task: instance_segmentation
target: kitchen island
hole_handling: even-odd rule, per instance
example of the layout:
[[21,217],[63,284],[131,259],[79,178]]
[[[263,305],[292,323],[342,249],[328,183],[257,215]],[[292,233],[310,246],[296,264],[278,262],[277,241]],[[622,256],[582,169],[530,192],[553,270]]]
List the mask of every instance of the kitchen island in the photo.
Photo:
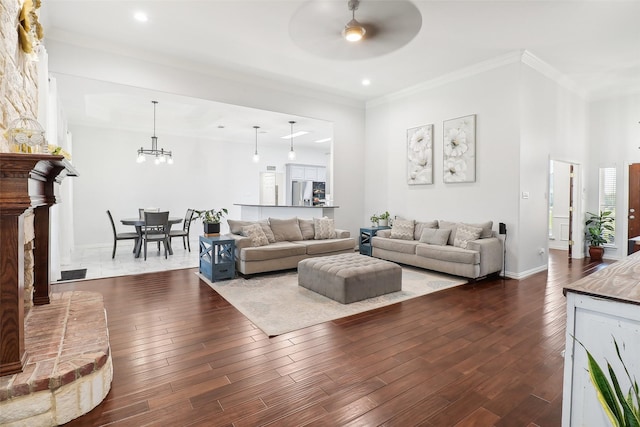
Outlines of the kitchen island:
[[233,204],[241,207],[241,220],[254,221],[271,218],[276,218],[283,219],[295,217],[308,219],[325,217],[334,218],[334,210],[340,206],[302,206],[280,205],[239,204]]

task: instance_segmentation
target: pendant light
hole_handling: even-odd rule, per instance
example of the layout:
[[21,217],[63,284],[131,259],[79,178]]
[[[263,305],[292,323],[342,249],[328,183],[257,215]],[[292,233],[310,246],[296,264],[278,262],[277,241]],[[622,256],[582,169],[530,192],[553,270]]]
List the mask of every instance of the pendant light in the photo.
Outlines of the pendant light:
[[138,151],[137,162],[141,163],[146,161],[146,156],[154,156],[154,163],[157,165],[163,163],[173,164],[172,152],[157,148],[157,137],[155,133],[156,121],[156,106],[158,103],[158,101],[150,101],[153,103],[154,113],[153,128],[152,145],[151,149],[144,149],[142,146]]
[[293,141],[294,143],[293,128],[293,124],[295,124],[295,121],[289,121],[289,123],[291,128],[290,137],[290,150],[288,155],[288,159],[291,160],[295,160],[296,156],[296,154],[294,150]]
[[253,127],[255,130],[255,151],[253,157],[253,161],[254,163],[258,163],[260,159],[259,160],[258,147],[258,132],[259,126],[253,126]]

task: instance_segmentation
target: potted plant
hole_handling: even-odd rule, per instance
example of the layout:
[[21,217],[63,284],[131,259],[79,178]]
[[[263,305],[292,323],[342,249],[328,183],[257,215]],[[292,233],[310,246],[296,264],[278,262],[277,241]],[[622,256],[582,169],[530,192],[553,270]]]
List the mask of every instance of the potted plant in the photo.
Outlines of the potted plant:
[[586,351],[588,359],[588,370],[590,379],[597,393],[599,401],[602,407],[610,421],[612,426],[636,426],[640,425],[640,391],[635,376],[632,378],[621,355],[620,348],[615,338],[613,338],[616,354],[631,385],[626,396],[624,393],[618,380],[618,377],[622,378],[621,372],[615,373],[610,363],[607,361],[607,370],[610,376],[610,380],[606,377],[604,369],[598,364],[593,356],[580,341],[576,340]]
[[385,212],[379,215],[379,225],[382,226],[387,226],[389,225],[390,213],[387,211],[385,211]]
[[585,221],[586,231],[586,241],[590,242],[589,251],[590,258],[594,261],[601,261],[605,250],[602,246],[609,241],[605,233],[607,231],[614,231],[613,222],[612,211],[602,211],[598,214],[587,212],[587,220]]
[[219,210],[214,209],[206,210],[194,210],[196,217],[202,220],[205,234],[214,234],[220,232],[220,224],[221,220],[228,212],[227,208],[222,208]]
[[373,227],[377,227],[380,219],[377,214],[373,214],[370,218],[370,220],[372,224]]

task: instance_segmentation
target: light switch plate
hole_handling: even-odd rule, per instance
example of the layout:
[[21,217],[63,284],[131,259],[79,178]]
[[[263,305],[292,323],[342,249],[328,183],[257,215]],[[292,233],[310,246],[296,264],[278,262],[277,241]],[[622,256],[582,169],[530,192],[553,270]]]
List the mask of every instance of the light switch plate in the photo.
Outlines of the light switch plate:
[[522,192],[522,199],[529,199],[529,192]]

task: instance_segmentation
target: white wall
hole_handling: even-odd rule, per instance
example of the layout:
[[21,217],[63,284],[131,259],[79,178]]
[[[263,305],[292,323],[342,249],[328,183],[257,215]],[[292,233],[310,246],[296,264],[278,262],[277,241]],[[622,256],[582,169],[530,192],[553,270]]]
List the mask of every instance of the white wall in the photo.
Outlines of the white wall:
[[[435,219],[471,222],[494,221],[494,230],[498,230],[498,222],[507,224],[508,238],[507,268],[511,274],[515,273],[517,241],[519,156],[518,78],[519,63],[509,65],[478,74],[439,87],[417,91],[397,97],[382,98],[370,103],[367,109],[367,131],[365,207],[362,220],[367,225],[370,214],[388,209],[391,214],[424,221]],[[476,183],[443,183],[443,121],[476,113]],[[426,124],[434,124],[434,185],[408,185],[406,175],[406,129]]]
[[[170,211],[171,216],[183,217],[187,208],[205,209],[225,207],[229,210],[228,218],[240,218],[240,209],[235,203],[259,203],[259,173],[266,170],[266,165],[276,166],[276,172],[284,173],[288,150],[261,149],[261,161],[257,164],[252,162],[253,144],[237,144],[193,138],[158,135],[162,146],[173,149],[175,160],[173,165],[164,164],[156,165],[150,160],[140,164],[136,162],[136,147],[150,139],[150,135],[120,130],[81,126],[73,126],[74,146],[73,163],[78,170],[84,171],[75,183],[74,189],[76,202],[74,207],[76,247],[99,246],[112,243],[112,233],[104,211],[110,209],[118,229],[124,231],[118,219],[138,216],[138,208],[155,207]],[[326,157],[323,149],[297,147],[297,158],[306,163],[317,164]],[[107,158],[118,159],[114,163],[105,161],[105,152],[109,152]],[[194,223],[194,229],[200,230],[200,223]],[[221,229],[226,230],[226,221]]]
[[588,112],[589,122],[588,130],[589,170],[586,176],[586,187],[587,211],[596,212],[598,208],[598,168],[603,167],[617,167],[617,225],[615,238],[617,243],[615,248],[605,248],[605,257],[616,259],[626,256],[627,252],[626,240],[627,236],[628,184],[628,166],[632,163],[640,163],[640,93],[624,96],[594,100],[590,103]]
[[[507,225],[507,247],[506,274],[513,277],[522,277],[547,268],[548,164],[551,157],[584,164],[586,149],[586,104],[579,96],[519,60],[490,69],[483,69],[437,87],[428,87],[385,97],[369,103],[367,108],[366,197],[363,221],[374,212],[389,210],[391,214],[423,220],[438,219],[471,222],[494,220],[494,231],[501,221]],[[476,183],[444,184],[442,177],[443,121],[470,114],[477,114],[477,136]],[[434,124],[434,185],[409,186],[406,182],[406,129],[425,124]]]
[[[80,76],[161,91],[250,107],[326,120],[334,123],[332,194],[335,206],[340,206],[335,213],[337,227],[350,230],[355,237],[362,223],[364,200],[362,171],[364,163],[364,106],[355,101],[282,84],[253,77],[249,82],[245,76],[216,76],[214,69],[207,72],[183,69],[148,62],[133,58],[70,45],[50,40],[47,44],[51,72]],[[111,163],[111,168],[84,169],[74,160],[81,176],[76,179],[76,187],[89,176],[101,172],[109,172],[103,179],[110,179],[120,166],[131,157],[119,159],[107,155],[105,163]],[[190,177],[202,170],[208,170],[215,167],[215,161],[207,161],[203,158],[197,158],[197,169],[188,171]],[[214,197],[213,182],[210,188],[197,188],[204,200],[211,201]],[[87,201],[77,197],[73,200],[77,206],[86,205],[100,196],[87,196]],[[80,151],[80,137],[74,130],[74,153]],[[150,179],[145,182],[136,182],[141,189],[158,181]],[[231,187],[231,182],[221,176],[225,190]],[[151,197],[144,191],[138,190],[133,194],[142,197]],[[99,145],[93,144],[91,149],[100,150]],[[82,237],[76,233],[76,241],[82,241]],[[167,178],[161,178],[161,182],[167,182]],[[139,141],[132,147],[140,146]],[[168,146],[168,141],[162,144]]]
[[[549,159],[560,160],[580,165],[585,164],[586,152],[586,102],[580,96],[525,64],[521,64],[521,89],[520,94],[521,116],[520,187],[520,230],[519,237],[524,244],[519,246],[518,260],[520,273],[526,275],[546,268],[547,263],[548,227],[548,217]],[[575,248],[579,254],[582,245],[581,232],[576,233],[574,228]],[[575,218],[582,218],[580,201],[576,201],[577,209]],[[529,193],[529,199],[521,198],[524,191]],[[576,185],[581,185],[582,180],[578,176]],[[581,223],[577,220],[576,227]]]

